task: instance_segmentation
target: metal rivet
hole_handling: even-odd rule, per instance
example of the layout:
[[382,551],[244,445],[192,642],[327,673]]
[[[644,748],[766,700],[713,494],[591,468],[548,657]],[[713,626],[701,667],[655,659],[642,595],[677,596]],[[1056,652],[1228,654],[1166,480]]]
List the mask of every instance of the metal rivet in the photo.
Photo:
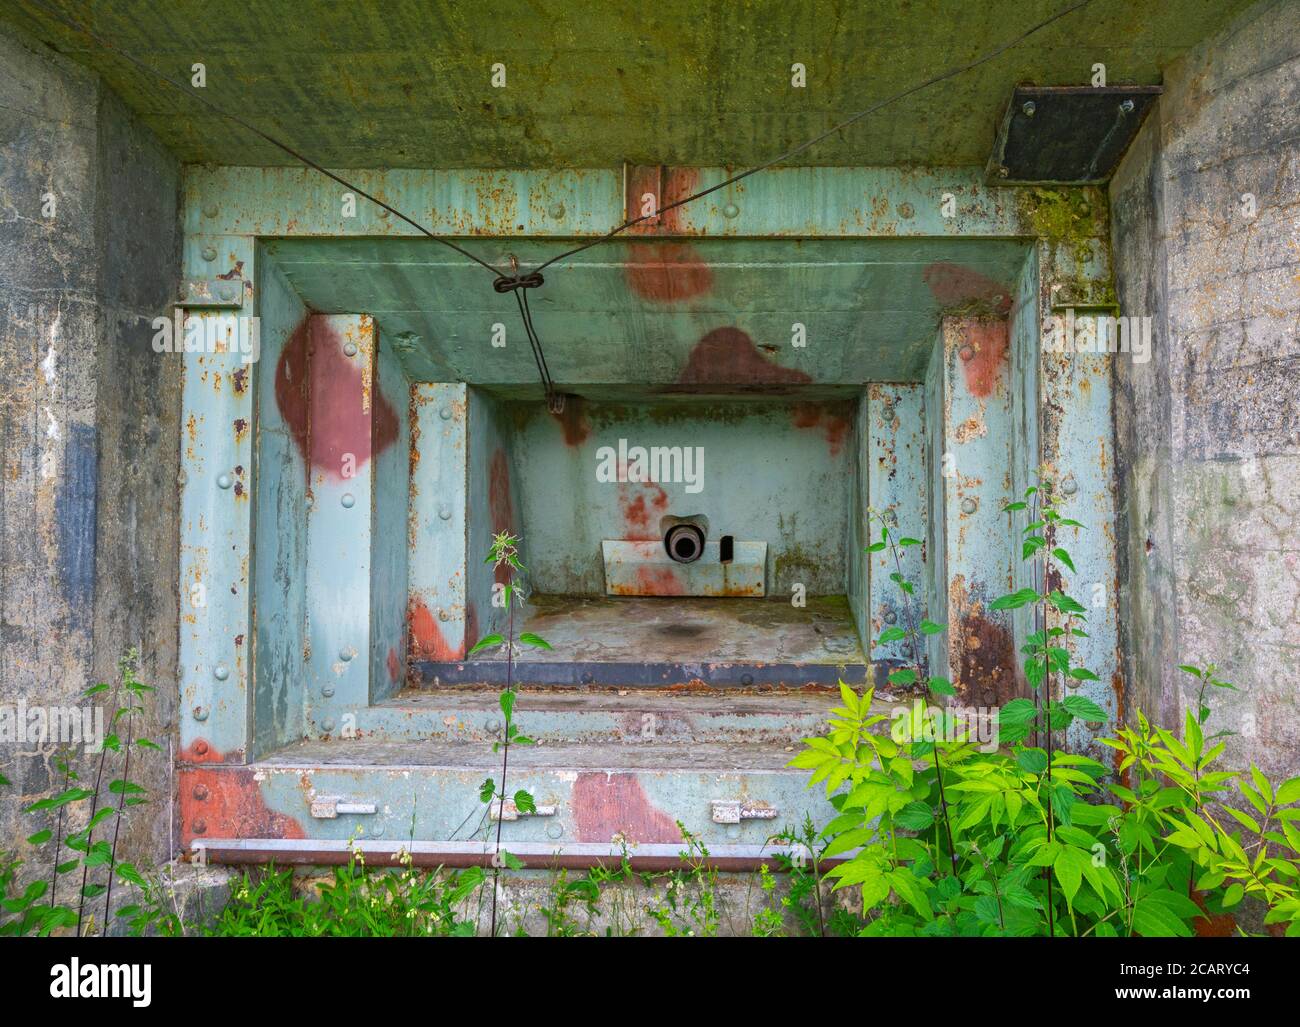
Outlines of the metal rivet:
[[355,654],[355,650],[349,647],[340,650],[339,655],[340,660],[344,662],[350,662]]
[[224,283],[218,287],[218,297],[224,301],[232,301],[238,296],[238,287],[229,283]]
[[201,722],[206,720],[208,716],[208,712],[207,709],[201,706],[195,706],[192,712],[192,715],[195,720]]
[[194,745],[194,750],[197,755],[206,755],[208,751],[208,744],[203,741],[199,741]]
[[208,218],[214,218],[219,214],[219,209],[217,205],[213,203],[209,203],[204,206],[202,210],[203,215]]
[[1134,109],[1134,103],[1132,99],[1124,99],[1119,105],[1119,109],[1121,113],[1126,114],[1131,113]]
[[897,620],[897,612],[890,610],[884,616],[884,621],[888,624],[895,624]]
[[439,411],[439,415],[442,420],[450,420],[452,416],[452,412],[451,408],[447,406],[443,406]]
[[1033,117],[1036,110],[1036,104],[1032,101],[1026,101],[1022,106],[1022,111],[1026,117]]
[[1005,166],[1000,166],[997,170],[998,177],[1005,178],[1009,177],[1009,168]]
[[197,784],[192,791],[193,798],[197,801],[206,801],[209,796],[209,790],[204,784]]
[[974,349],[968,345],[964,345],[959,350],[959,355],[960,359],[967,362],[974,358]]
[[442,504],[439,508],[438,515],[441,520],[449,520],[453,514],[450,506],[446,504]]
[[967,497],[961,501],[961,509],[963,513],[970,514],[974,513],[977,508],[977,500],[971,497]]
[[334,721],[331,719],[326,719],[321,726],[323,731],[327,733],[332,732],[335,727]]
[[562,825],[557,823],[553,823],[547,826],[546,832],[547,836],[553,840],[557,840],[563,836],[564,831]]
[[217,484],[220,489],[229,489],[232,484],[232,479],[227,473],[221,473],[217,479]]
[[732,219],[738,216],[739,212],[738,206],[733,202],[728,202],[722,209],[722,213],[725,218]]
[[355,504],[355,497],[350,493],[345,493],[341,498],[341,504],[344,508],[351,509]]
[[193,833],[198,834],[204,834],[207,829],[206,821],[200,818],[194,821],[193,826]]
[[444,609],[439,609],[439,621],[445,622],[449,620],[449,616],[448,612]]
[[214,247],[208,246],[202,249],[201,254],[202,259],[206,262],[212,262],[216,260],[217,256],[217,251]]
[[1074,494],[1078,488],[1077,483],[1073,477],[1069,476],[1062,482],[1062,492],[1068,495]]
[[742,685],[747,686],[753,685],[754,681],[753,675],[749,673],[742,674],[741,681]]
[[214,668],[213,673],[215,678],[220,681],[224,681],[228,679],[229,675],[229,670],[225,664],[219,664]]
[[327,686],[322,688],[322,696],[326,698],[332,698],[335,694],[335,688]]
[[356,344],[352,342],[349,342],[344,345],[344,352],[348,357],[355,356],[357,352],[357,348]]
[[904,202],[897,206],[897,212],[900,218],[904,220],[909,220],[913,218],[915,214],[915,210],[912,204]]
[[555,220],[561,220],[565,217],[566,211],[565,205],[561,202],[555,202],[548,209],[548,213],[551,218]]
[[582,683],[586,684],[590,684],[594,682],[594,674],[590,671],[582,673],[581,678]]
[[910,644],[906,644],[902,646],[901,651],[905,658],[911,658],[913,654],[912,648]]

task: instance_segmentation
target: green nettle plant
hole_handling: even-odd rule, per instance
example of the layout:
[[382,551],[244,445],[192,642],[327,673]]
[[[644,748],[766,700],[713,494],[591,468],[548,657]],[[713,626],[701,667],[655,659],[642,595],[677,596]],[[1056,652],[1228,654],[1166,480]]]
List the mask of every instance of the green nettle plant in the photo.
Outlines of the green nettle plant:
[[335,867],[329,881],[315,887],[316,897],[308,897],[295,887],[293,870],[269,868],[246,874],[231,888],[231,897],[214,924],[203,932],[212,937],[378,937],[473,936],[476,921],[462,918],[459,911],[465,900],[482,886],[486,876],[482,868],[475,867],[456,872],[442,870],[416,871],[410,853],[402,849],[396,857],[402,868],[367,868],[362,851],[354,846],[347,864]]
[[[494,845],[490,932],[495,938],[497,931],[497,906],[499,874],[502,865],[514,871],[522,869],[524,864],[518,857],[501,849],[501,831],[507,801],[512,801],[520,813],[532,813],[536,810],[534,797],[527,790],[519,789],[508,800],[506,786],[510,745],[532,745],[534,740],[520,733],[514,721],[514,706],[517,694],[513,673],[515,650],[515,608],[521,589],[516,576],[528,573],[518,558],[519,538],[506,531],[495,535],[485,562],[506,570],[507,580],[501,592],[507,615],[507,634],[494,633],[487,635],[476,643],[467,655],[472,656],[483,650],[504,645],[507,665],[506,687],[499,695],[504,727],[501,741],[493,742],[493,752],[499,752],[502,758],[500,786],[491,778],[485,779],[480,790],[480,800],[491,808],[495,802],[498,810]],[[535,633],[523,632],[517,637],[520,643],[536,648],[551,650],[551,645]]]
[[10,894],[23,862],[11,855],[0,862],[4,898],[0,902],[0,935],[48,934],[69,929],[78,936],[96,934],[96,909],[103,908],[99,931],[106,933],[112,921],[113,884],[136,886],[140,899],[115,911],[130,933],[174,933],[180,924],[166,908],[156,888],[134,864],[116,858],[120,828],[130,808],[148,802],[145,788],[130,779],[133,751],[160,749],[151,739],[135,736],[136,720],[146,712],[141,703],[154,689],[137,679],[138,651],[132,648],[119,662],[120,681],[115,685],[99,683],[84,691],[87,698],[110,692],[115,708],[98,754],[92,786],[87,788],[72,767],[70,753],[59,753],[52,762],[62,777],[61,791],[24,807],[24,814],[54,819],[54,826],[42,828],[27,838],[28,844],[49,855],[49,876],[34,878],[21,894]]
[[[861,695],[844,684],[826,736],[810,739],[789,765],[811,770],[810,786],[823,784],[836,814],[822,832],[822,858],[843,860],[824,873],[836,889],[861,888],[862,935],[1188,936],[1199,918],[1232,907],[1249,893],[1270,906],[1265,922],[1297,924],[1298,777],[1273,790],[1255,767],[1248,776],[1214,769],[1224,744],[1207,747],[1200,728],[1208,716],[1206,688],[1231,686],[1215,677],[1213,668],[1184,667],[1201,681],[1195,716],[1189,711],[1181,739],[1137,714],[1137,726],[1100,741],[1117,751],[1117,781],[1106,764],[1058,748],[1054,737],[1076,719],[1102,721],[1103,710],[1081,695],[1062,696],[1066,682],[1097,680],[1094,673],[1071,662],[1070,639],[1084,637],[1085,608],[1062,590],[1074,562],[1057,537],[1062,529],[1084,527],[1055,510],[1050,483],[1043,481],[1006,509],[1030,511],[1021,554],[1036,565],[1038,587],[1021,589],[992,603],[994,609],[1032,608],[1039,620],[1021,648],[1034,698],[1012,700],[999,716],[1001,749],[983,752],[955,708],[929,706],[930,698],[954,694],[948,680],[923,675],[918,634],[942,632],[944,626],[917,620],[910,606],[914,587],[902,577],[900,551],[918,541],[895,537],[886,522],[870,552],[891,552],[907,627],[886,629],[879,641],[911,638],[914,665],[891,673],[891,684],[919,686],[925,700],[896,717],[877,709],[872,689]],[[1223,807],[1250,835],[1226,830],[1206,805],[1234,782],[1259,816]]]

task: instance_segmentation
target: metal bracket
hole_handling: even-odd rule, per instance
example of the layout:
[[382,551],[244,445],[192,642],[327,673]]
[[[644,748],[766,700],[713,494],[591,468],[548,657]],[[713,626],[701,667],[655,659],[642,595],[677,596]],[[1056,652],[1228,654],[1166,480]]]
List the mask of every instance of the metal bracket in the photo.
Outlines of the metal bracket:
[[310,807],[311,817],[319,819],[333,819],[342,814],[374,815],[377,811],[375,803],[369,803],[346,801],[338,797],[317,797],[311,800]]
[[765,802],[758,801],[726,800],[712,800],[712,822],[722,824],[737,824],[744,820],[773,820],[778,816],[778,809]]
[[182,280],[177,305],[186,308],[198,307],[236,309],[242,307],[245,290],[244,280],[237,278],[230,279],[214,278],[190,278]]
[[495,799],[490,806],[490,820],[515,821],[522,817],[537,816],[542,817],[555,816],[557,809],[556,805],[536,805],[534,810],[530,812],[521,811],[513,799]]

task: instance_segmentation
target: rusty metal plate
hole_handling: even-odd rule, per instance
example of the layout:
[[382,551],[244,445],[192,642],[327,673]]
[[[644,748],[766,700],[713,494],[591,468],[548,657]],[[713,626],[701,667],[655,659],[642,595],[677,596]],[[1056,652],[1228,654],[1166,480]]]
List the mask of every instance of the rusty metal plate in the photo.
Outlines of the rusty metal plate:
[[705,541],[703,554],[693,563],[681,563],[670,558],[661,541],[604,540],[602,546],[605,574],[606,595],[615,596],[672,596],[761,597],[765,595],[766,542],[736,540],[731,561],[722,563],[720,540]]

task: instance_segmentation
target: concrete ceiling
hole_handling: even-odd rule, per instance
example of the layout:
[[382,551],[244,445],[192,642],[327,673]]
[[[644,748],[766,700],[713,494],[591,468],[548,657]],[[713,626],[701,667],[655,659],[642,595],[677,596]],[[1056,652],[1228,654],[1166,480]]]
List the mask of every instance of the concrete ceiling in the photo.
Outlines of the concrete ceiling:
[[[944,310],[1007,314],[1028,245],[1014,240],[875,239],[802,241],[720,240],[615,242],[581,254],[548,271],[544,287],[530,292],[530,305],[554,380],[569,391],[593,398],[626,397],[629,383],[655,396],[742,395],[748,391],[832,394],[868,381],[916,381],[922,376]],[[536,370],[513,296],[495,293],[489,274],[426,239],[272,240],[264,248],[311,310],[333,313],[372,313],[385,343],[394,346],[411,380],[468,382],[518,396],[540,395]],[[522,265],[531,267],[564,248],[563,242],[511,242]],[[793,346],[792,324],[806,328],[806,346]],[[493,325],[505,326],[504,347],[492,346]]]
[[[848,0],[739,0],[710,4],[680,0],[620,4],[604,0],[333,0],[309,4],[297,0],[236,4],[191,0],[115,0],[110,4],[42,0],[172,78],[188,81],[194,61],[206,64],[206,97],[290,143],[323,164],[338,167],[614,167],[623,162],[703,166],[744,165],[764,161],[894,92],[982,55],[1064,6],[1068,0],[991,3],[951,0],[858,4]],[[1014,83],[1088,84],[1094,62],[1106,63],[1109,84],[1160,82],[1162,68],[1246,6],[1250,0],[1094,0],[991,62],[899,102],[802,154],[796,162],[817,165],[983,165],[990,153],[996,121]],[[67,28],[32,0],[0,0],[0,13],[48,44],[97,70],[183,161],[241,165],[293,164],[283,153]],[[807,87],[790,88],[790,65],[797,60],[807,67]],[[491,65],[506,65],[506,88],[490,87]]]

